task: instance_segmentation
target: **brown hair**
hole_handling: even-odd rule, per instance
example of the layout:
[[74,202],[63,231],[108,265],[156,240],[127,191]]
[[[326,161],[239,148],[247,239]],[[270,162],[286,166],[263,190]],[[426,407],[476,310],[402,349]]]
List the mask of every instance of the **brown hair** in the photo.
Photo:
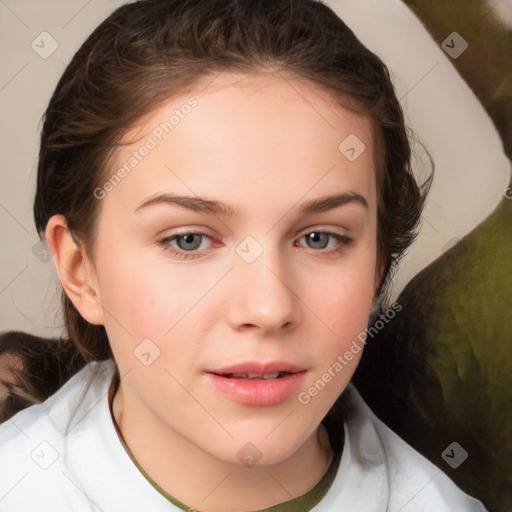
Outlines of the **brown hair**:
[[69,340],[58,338],[42,338],[22,332],[12,331],[0,334],[0,422],[4,421],[20,410],[30,405],[41,402],[56,391],[75,373],[83,367],[85,363]]
[[[378,290],[381,295],[396,263],[413,239],[430,182],[420,191],[411,171],[411,150],[402,112],[386,67],[380,59],[360,43],[353,33],[333,11],[321,2],[313,0],[141,0],[120,7],[99,25],[78,50],[59,81],[45,114],[40,147],[34,214],[37,231],[42,234],[51,216],[62,213],[77,242],[86,248],[91,258],[99,203],[93,192],[107,177],[109,159],[127,131],[138,120],[172,95],[185,92],[201,81],[225,70],[253,73],[269,69],[277,69],[307,80],[319,86],[346,108],[348,98],[353,109],[371,118],[377,131],[379,166],[377,172],[378,214],[378,260],[384,265],[385,275]],[[112,357],[105,327],[88,324],[80,315],[64,292],[63,305],[66,326],[71,339],[84,361],[102,360]]]

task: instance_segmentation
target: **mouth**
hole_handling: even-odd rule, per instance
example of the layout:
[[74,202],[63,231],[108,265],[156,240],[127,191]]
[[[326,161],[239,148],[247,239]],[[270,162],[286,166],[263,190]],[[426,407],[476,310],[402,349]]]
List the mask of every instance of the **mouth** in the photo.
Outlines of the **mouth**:
[[259,378],[264,379],[270,379],[281,378],[287,375],[305,371],[305,368],[285,361],[277,361],[263,362],[252,361],[241,363],[227,367],[221,368],[214,368],[206,371],[223,377],[247,379]]
[[268,380],[279,379],[298,372],[279,371],[281,372],[276,372],[263,374],[255,373],[230,373],[222,374],[211,372],[220,377],[231,379],[254,380]]
[[205,373],[214,388],[227,398],[241,404],[255,406],[267,406],[276,405],[287,400],[295,393],[303,383],[307,370],[303,368],[284,362],[273,362],[268,364],[257,363],[246,363],[222,369],[213,369]]

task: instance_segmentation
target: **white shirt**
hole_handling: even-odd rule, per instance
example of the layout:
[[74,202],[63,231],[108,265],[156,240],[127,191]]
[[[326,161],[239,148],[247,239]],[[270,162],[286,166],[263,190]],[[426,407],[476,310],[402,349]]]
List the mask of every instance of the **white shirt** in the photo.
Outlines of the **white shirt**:
[[[43,403],[25,409],[0,426],[0,512],[32,512],[36,511],[69,512],[101,511],[138,512],[181,511],[151,485],[131,460],[119,439],[112,421],[108,401],[108,390],[114,370],[113,361],[89,364],[73,377],[56,393]],[[316,512],[445,512],[486,511],[481,503],[465,494],[442,472],[385,426],[369,409],[353,386],[349,385],[346,391],[350,410],[345,421],[345,437],[341,461],[334,481],[324,497],[312,510]]]

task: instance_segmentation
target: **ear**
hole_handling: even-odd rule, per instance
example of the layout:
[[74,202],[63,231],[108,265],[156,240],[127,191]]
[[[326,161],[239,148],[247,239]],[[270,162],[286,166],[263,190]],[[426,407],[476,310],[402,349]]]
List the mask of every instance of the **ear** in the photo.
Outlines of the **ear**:
[[103,312],[96,271],[83,246],[77,244],[68,228],[65,217],[61,215],[54,215],[49,219],[46,229],[46,239],[53,258],[60,281],[65,292],[83,318],[91,324],[100,325],[104,323]]

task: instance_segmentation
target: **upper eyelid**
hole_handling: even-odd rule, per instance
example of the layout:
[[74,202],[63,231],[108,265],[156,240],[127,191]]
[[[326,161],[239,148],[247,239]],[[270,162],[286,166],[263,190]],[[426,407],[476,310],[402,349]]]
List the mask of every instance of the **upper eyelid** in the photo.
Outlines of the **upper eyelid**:
[[[174,232],[161,238],[165,239],[182,236],[189,234],[196,234],[205,235],[211,238],[219,238],[207,229],[203,228],[189,228],[182,231]],[[348,236],[347,232],[350,230],[343,228],[344,233],[339,233],[331,229],[333,228],[317,228],[313,227],[308,227],[301,230],[299,237],[312,232],[319,232],[337,235],[344,236]]]

